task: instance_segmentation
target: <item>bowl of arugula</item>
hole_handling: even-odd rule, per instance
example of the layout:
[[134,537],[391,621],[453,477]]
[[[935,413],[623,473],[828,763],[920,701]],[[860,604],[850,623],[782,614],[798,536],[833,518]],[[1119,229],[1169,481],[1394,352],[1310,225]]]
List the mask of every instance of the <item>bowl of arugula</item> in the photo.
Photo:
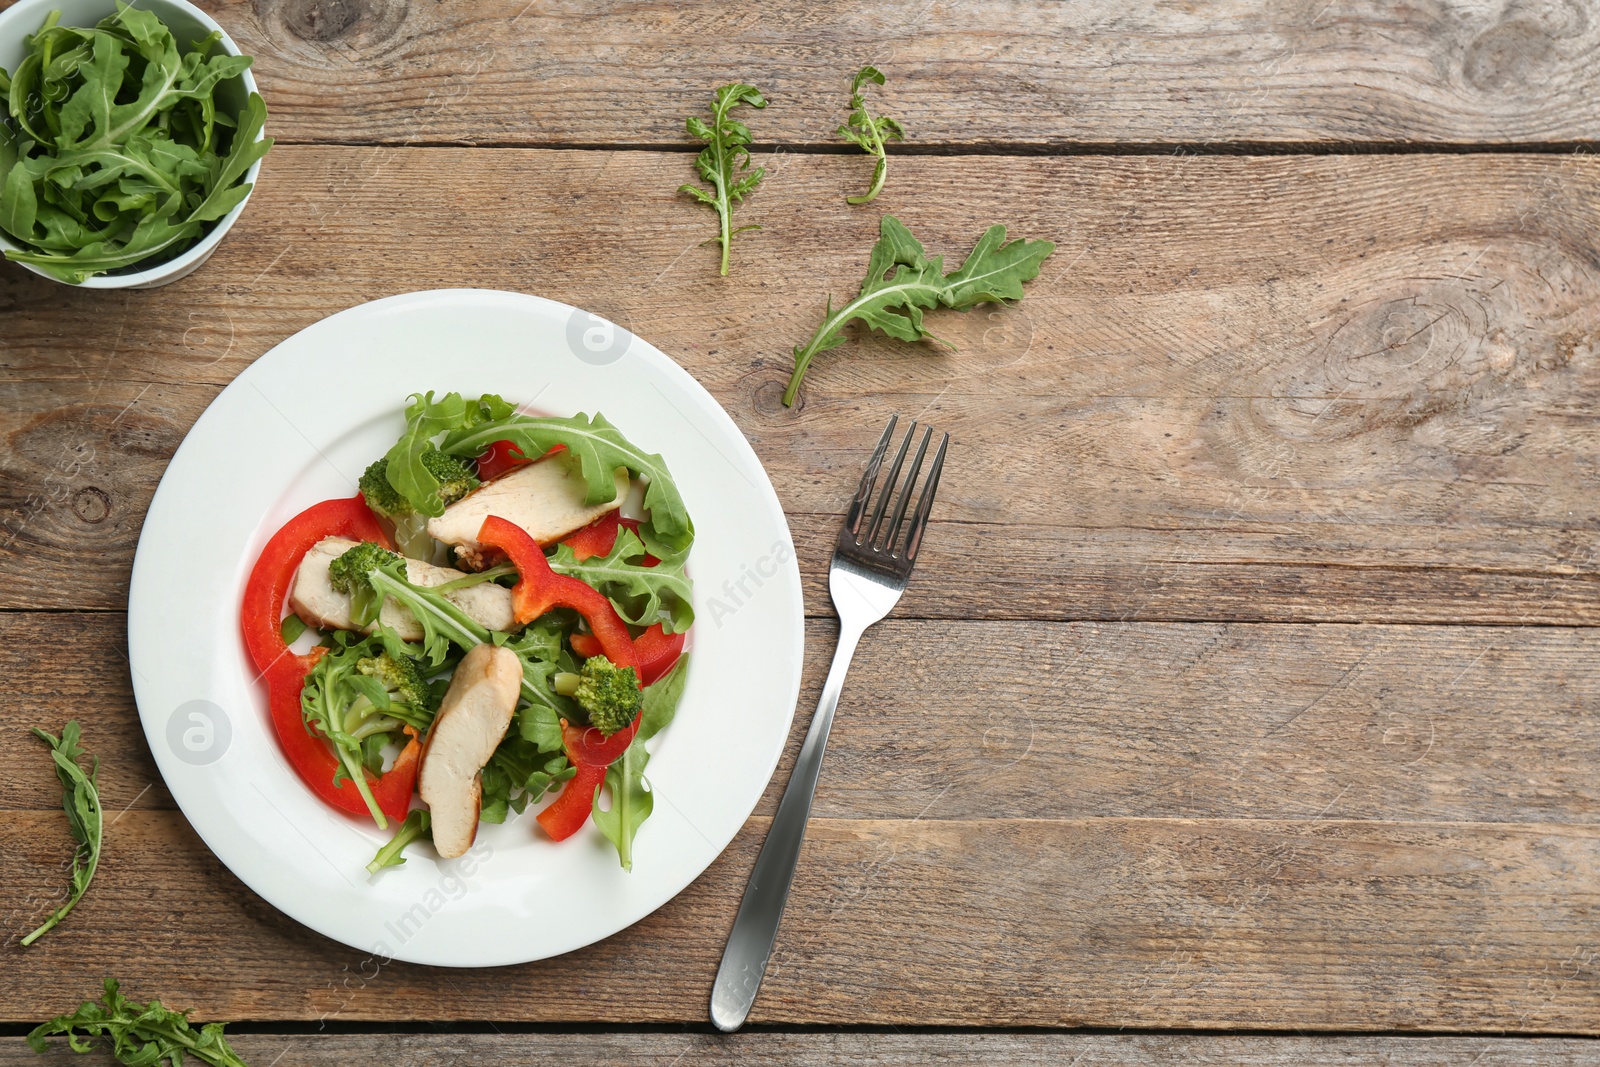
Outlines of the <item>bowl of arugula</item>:
[[84,288],[152,288],[187,276],[209,257],[245,208],[271,140],[263,135],[266,110],[249,69],[251,61],[207,14],[185,0],[21,0],[0,16],[0,228],[0,247],[7,259],[52,280]]

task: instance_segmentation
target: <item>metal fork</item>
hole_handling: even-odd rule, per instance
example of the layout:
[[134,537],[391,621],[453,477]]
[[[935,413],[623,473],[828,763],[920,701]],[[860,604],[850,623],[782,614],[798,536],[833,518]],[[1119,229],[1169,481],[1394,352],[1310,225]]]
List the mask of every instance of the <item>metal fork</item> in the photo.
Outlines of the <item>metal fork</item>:
[[[875,505],[873,493],[899,418],[893,415],[879,441],[851,503],[830,564],[830,592],[841,623],[835,656],[802,748],[747,887],[714,984],[709,1014],[720,1031],[735,1031],[744,1024],[764,976],[795,870],[829,733],[850,661],[863,631],[886,616],[901,597],[919,553],[949,442],[949,434],[943,434],[923,489],[908,522],[906,510],[931,441],[932,427],[925,429],[905,479],[900,476],[917,424],[913,421],[899,447]],[[890,512],[888,507],[897,484],[902,486]]]

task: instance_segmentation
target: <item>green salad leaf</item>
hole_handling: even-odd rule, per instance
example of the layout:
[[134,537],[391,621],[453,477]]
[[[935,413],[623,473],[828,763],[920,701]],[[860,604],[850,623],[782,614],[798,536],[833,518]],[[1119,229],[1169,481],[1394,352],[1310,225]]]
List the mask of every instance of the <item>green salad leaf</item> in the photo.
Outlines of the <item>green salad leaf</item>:
[[698,116],[687,117],[686,127],[690,135],[708,145],[698,155],[695,165],[700,177],[711,187],[710,191],[690,183],[680,186],[678,190],[718,213],[719,231],[714,239],[721,247],[720,274],[726,276],[729,272],[729,250],[732,237],[739,232],[761,228],[755,224],[732,229],[733,208],[758,187],[765,176],[765,167],[751,168],[751,157],[748,147],[752,139],[748,127],[729,116],[734,108],[745,105],[761,110],[768,103],[756,87],[742,83],[733,83],[716,88],[713,98],[710,124]]
[[1022,283],[1037,277],[1043,260],[1056,249],[1051,241],[1006,240],[1006,228],[998,224],[987,229],[959,268],[945,275],[941,256],[928,257],[919,241],[894,216],[885,216],[880,223],[880,237],[871,251],[866,277],[857,296],[834,312],[829,298],[823,320],[807,344],[794,348],[794,370],[783,396],[784,405],[792,405],[805,372],[816,354],[844,344],[843,327],[854,319],[903,341],[938,340],[923,325],[923,309],[942,307],[964,312],[981,303],[1014,301],[1023,298]]
[[570,546],[559,544],[548,562],[554,571],[583,581],[607,595],[622,618],[634,625],[646,627],[660,620],[666,633],[685,632],[693,623],[694,613],[691,601],[691,583],[685,572],[686,552],[664,557],[652,567],[641,562],[650,554],[642,541],[628,528],[620,527],[612,551],[604,556],[593,556],[579,562]]
[[480,821],[501,824],[510,812],[522,813],[528,804],[538,802],[546,792],[573,777],[576,771],[564,754],[551,755],[516,734],[507,734],[481,772],[482,791]]
[[686,683],[689,654],[684,652],[669,671],[645,689],[637,738],[647,741],[669,725],[674,717]]
[[254,93],[237,116],[219,110],[216,93],[252,65],[249,57],[212,53],[221,36],[214,33],[184,50],[157,15],[119,3],[117,11],[92,28],[64,27],[54,12],[26,42],[27,52],[13,73],[0,72],[6,107],[0,118],[0,229],[21,246],[5,254],[69,283],[181,253],[250,193],[244,173],[272,147],[271,138],[259,138],[267,116],[264,101]]
[[[643,772],[650,756],[637,736],[620,757],[606,771],[604,791],[597,789],[591,810],[592,819],[603,835],[616,847],[623,870],[632,871],[631,846],[639,828],[653,811],[653,796]],[[609,791],[610,808],[602,808],[602,794]]]
[[449,454],[463,457],[478,456],[497,440],[509,440],[525,457],[538,458],[558,445],[565,445],[571,461],[576,461],[588,490],[587,503],[602,504],[615,495],[614,473],[619,467],[647,480],[643,504],[650,511],[645,530],[672,553],[686,550],[693,541],[693,528],[681,496],[660,454],[647,454],[627,440],[603,415],[578,414],[569,418],[514,415],[450,431],[439,447]]
[[162,1064],[180,1067],[190,1057],[214,1067],[249,1067],[225,1040],[223,1023],[208,1023],[195,1030],[188,1018],[188,1013],[166,1009],[158,999],[144,1004],[122,997],[117,980],[105,978],[103,1001],[84,1001],[74,1014],[60,1016],[35,1028],[26,1038],[29,1047],[38,1055],[47,1052],[49,1036],[65,1035],[72,1052],[87,1053],[95,1047],[94,1037],[106,1039],[117,1062],[132,1067],[157,1067]]
[[881,86],[885,84],[885,76],[873,66],[863,66],[852,80],[850,106],[852,110],[846,123],[839,126],[836,132],[843,139],[858,146],[876,158],[871,184],[866,194],[846,197],[847,203],[854,205],[869,203],[880,193],[886,180],[887,162],[885,144],[888,139],[904,140],[905,128],[895,119],[885,116],[874,116],[867,109],[862,88],[869,81]]
[[[426,460],[426,454],[433,450],[435,439],[446,432],[465,432],[479,425],[508,418],[515,412],[513,406],[494,394],[485,394],[473,402],[452,391],[435,402],[433,391],[423,394],[413,394],[408,400],[405,414],[407,425],[406,431],[386,455],[388,483],[418,512],[429,517],[442,514],[446,505],[440,493],[441,482]],[[475,454],[463,458],[475,459]]]
[[59,738],[35,727],[32,733],[50,746],[56,774],[63,791],[63,806],[71,833],[77,844],[72,860],[71,887],[68,901],[55,911],[44,923],[20,940],[23,946],[31,945],[68,915],[87,891],[97,870],[103,839],[103,812],[97,788],[98,759],[86,774],[79,762],[85,753],[80,745],[81,727],[75,719],[64,724]]
[[409,812],[388,843],[381,848],[366,868],[369,874],[376,874],[381,870],[391,866],[400,866],[406,862],[403,853],[406,847],[425,836],[431,836],[431,813],[424,809],[417,809]]
[[607,771],[605,785],[609,794],[610,808],[601,807],[602,791],[597,789],[590,814],[600,831],[616,847],[622,868],[632,871],[632,843],[640,827],[653,812],[653,796],[644,773],[649,757],[644,743],[671,723],[684,688],[689,655],[683,654],[669,672],[644,689],[639,729],[632,743]]

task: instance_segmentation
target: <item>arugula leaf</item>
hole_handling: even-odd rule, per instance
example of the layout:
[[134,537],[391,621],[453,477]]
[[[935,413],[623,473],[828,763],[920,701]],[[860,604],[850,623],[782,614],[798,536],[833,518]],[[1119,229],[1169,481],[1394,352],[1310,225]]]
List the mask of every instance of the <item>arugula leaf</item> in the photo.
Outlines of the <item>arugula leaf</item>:
[[0,71],[5,108],[0,117],[0,228],[22,247],[5,251],[7,257],[69,282],[177,255],[242,202],[251,189],[243,174],[272,147],[271,138],[260,138],[267,111],[260,97],[252,93],[238,115],[219,113],[216,93],[251,66],[251,58],[211,52],[220,37],[215,33],[184,50],[156,14],[119,4],[117,11],[92,28],[61,27],[55,13],[26,41],[27,52],[11,76]]
[[590,815],[603,835],[616,847],[622,868],[632,871],[632,843],[640,827],[653,813],[653,794],[643,773],[650,757],[644,743],[671,723],[682,694],[687,674],[688,654],[681,656],[668,673],[644,690],[640,724],[637,734],[626,750],[607,770],[605,784],[610,796],[610,809],[601,808],[602,792],[597,789]]
[[529,703],[517,711],[518,734],[522,739],[535,745],[539,751],[546,753],[560,751],[562,747],[561,716],[555,709],[547,705]]
[[187,1013],[166,1009],[158,999],[144,1004],[121,997],[117,980],[104,978],[104,1002],[84,1001],[75,1013],[55,1018],[35,1028],[26,1038],[29,1047],[38,1055],[47,1052],[47,1037],[64,1034],[72,1051],[85,1054],[94,1047],[91,1038],[107,1038],[117,1062],[134,1067],[153,1067],[165,1063],[180,1067],[188,1056],[217,1067],[249,1067],[225,1040],[223,1023],[209,1023],[196,1030],[190,1024]]
[[37,728],[31,732],[50,746],[57,776],[63,788],[63,806],[71,833],[77,844],[72,860],[71,889],[69,899],[40,926],[21,940],[22,946],[28,946],[54,927],[70,913],[88,889],[98,866],[103,838],[103,812],[97,789],[97,758],[88,774],[78,763],[84,752],[79,743],[81,731],[77,720],[64,724],[59,738]]
[[596,790],[591,813],[593,820],[602,833],[617,849],[623,870],[631,871],[632,864],[631,849],[633,840],[639,828],[653,811],[653,797],[643,773],[649,757],[642,740],[637,736],[624,752],[607,770],[605,784],[610,793],[611,808],[601,808],[602,790]]
[[417,809],[408,813],[406,818],[396,830],[391,840],[380,849],[366,868],[369,873],[374,875],[384,868],[402,865],[406,862],[403,852],[405,848],[426,835],[431,835],[431,813],[424,809]]
[[552,570],[564,575],[578,578],[606,595],[622,618],[639,627],[661,621],[667,633],[685,632],[693,623],[694,613],[691,601],[691,582],[683,570],[687,552],[661,558],[657,565],[646,566],[641,562],[649,553],[643,542],[628,528],[620,527],[611,552],[604,556],[593,556],[579,562],[570,546],[559,544],[549,562]]
[[718,215],[719,231],[715,239],[721,247],[720,274],[726,276],[729,272],[729,248],[733,234],[761,227],[754,225],[731,229],[733,207],[759,186],[765,174],[765,167],[751,168],[751,157],[748,147],[752,140],[749,129],[742,123],[729,117],[731,111],[742,104],[761,110],[768,103],[756,87],[742,83],[732,83],[715,89],[709,124],[696,115],[685,119],[688,133],[708,146],[696,158],[696,169],[702,179],[712,187],[710,192],[689,182],[679,186],[679,191],[712,208]]
[[640,724],[637,736],[640,741],[648,740],[669,725],[674,717],[686,682],[689,654],[683,653],[667,674],[644,689]]
[[485,394],[473,402],[466,401],[459,393],[451,392],[435,402],[433,391],[410,395],[406,409],[407,430],[386,455],[385,473],[390,485],[422,515],[437,516],[443,513],[444,503],[439,493],[440,482],[424,463],[423,456],[431,449],[436,438],[445,432],[463,432],[483,423],[507,418],[514,413],[514,407],[495,394]]
[[875,199],[883,187],[886,179],[887,163],[885,144],[887,139],[902,140],[906,137],[904,127],[895,119],[885,116],[872,116],[866,107],[862,86],[870,80],[880,86],[885,85],[885,75],[870,65],[861,68],[852,80],[850,106],[852,110],[846,123],[839,126],[836,132],[843,139],[858,146],[876,158],[871,185],[866,194],[846,197],[847,203],[857,205],[868,203]]
[[829,298],[823,321],[806,345],[794,347],[794,370],[783,396],[783,404],[791,407],[803,377],[814,355],[845,343],[842,328],[855,318],[895,338],[910,342],[936,338],[923,326],[922,310],[942,307],[964,312],[981,303],[1022,299],[1022,283],[1036,277],[1043,261],[1056,249],[1051,241],[1006,240],[1006,227],[997,224],[986,230],[960,268],[945,275],[941,256],[929,257],[910,231],[893,216],[885,216],[880,223],[880,237],[871,251],[866,277],[856,298],[834,311]]
[[517,736],[509,735],[502,740],[481,772],[482,793],[480,821],[501,824],[511,812],[522,813],[528,804],[536,802],[554,785],[567,781],[575,775],[576,770],[563,754],[551,755],[540,751],[537,746]]
[[[497,440],[509,440],[525,457],[538,458],[557,445],[565,445],[571,459],[576,460],[587,487],[587,503],[598,504],[610,500],[615,492],[614,472],[620,467],[648,480],[643,503],[650,510],[649,533],[671,552],[685,551],[693,541],[693,528],[679,492],[660,454],[647,454],[627,440],[603,415],[578,414],[569,418],[515,415],[448,432],[440,446],[441,451],[464,458],[478,456]],[[395,488],[408,495],[407,488],[394,481]]]

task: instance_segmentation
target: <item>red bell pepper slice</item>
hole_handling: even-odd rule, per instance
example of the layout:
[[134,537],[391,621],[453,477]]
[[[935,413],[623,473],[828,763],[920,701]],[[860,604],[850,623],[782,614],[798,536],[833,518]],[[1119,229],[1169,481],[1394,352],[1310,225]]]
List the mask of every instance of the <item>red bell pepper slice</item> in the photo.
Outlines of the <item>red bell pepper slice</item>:
[[[523,455],[518,446],[507,440],[498,440],[475,459],[478,478],[484,482],[492,481],[518,468],[543,457],[530,458]],[[546,456],[565,449],[565,444],[557,444],[546,452]]]
[[633,641],[625,623],[605,595],[579,579],[557,574],[549,566],[541,546],[526,531],[508,520],[490,515],[484,520],[478,536],[479,543],[503,551],[519,573],[518,581],[512,590],[514,617],[518,623],[527,624],[555,607],[572,608],[584,617],[606,657],[619,667],[634,667],[636,663]]
[[613,509],[591,523],[563,539],[561,543],[571,548],[575,559],[581,561],[594,557],[602,557],[608,554],[614,546],[619,527],[619,513],[617,509]]
[[[308,550],[326,537],[335,536],[375,542],[391,548],[391,542],[361,496],[327,500],[307,508],[286,523],[268,540],[245,586],[241,615],[245,645],[258,671],[263,673],[290,653],[281,636],[280,624],[285,600],[297,568]],[[298,656],[301,678],[315,662],[314,657]]]
[[536,817],[539,822],[553,840],[561,841],[577,832],[589,819],[597,789],[603,784],[607,769],[631,745],[640,721],[637,717],[631,725],[607,738],[594,728],[581,728],[562,720],[563,743],[568,758],[577,770],[574,777],[569,780],[558,797]]
[[537,815],[537,821],[553,841],[562,841],[577,833],[590,818],[595,795],[605,780],[606,766],[575,763],[576,773],[565,785],[556,799]]
[[[278,743],[294,769],[312,792],[335,808],[363,816],[371,814],[357,789],[333,784],[340,763],[325,740],[309,731],[300,706],[305,678],[322,654],[321,648],[303,656],[292,653],[282,639],[280,625],[284,602],[295,573],[307,551],[327,536],[372,541],[391,548],[390,541],[361,497],[322,501],[295,516],[270,538],[248,579],[241,609],[241,624],[247,650],[268,687],[270,715]],[[389,771],[368,781],[372,793],[384,815],[399,821],[404,819],[414,790],[421,748],[414,734]]]
[[[580,562],[591,557],[608,555],[614,547],[619,528],[625,527],[637,534],[640,526],[640,519],[620,518],[620,510],[614,509],[560,541],[571,548],[575,559]],[[659,565],[660,559],[647,553],[641,560],[641,565],[649,567]]]
[[569,760],[578,765],[597,765],[603,768],[608,766],[622,755],[630,745],[639,727],[641,716],[636,715],[632,723],[608,737],[596,728],[574,726],[563,720],[563,737]]
[[[664,631],[662,624],[657,622],[634,639],[634,647],[637,660],[636,666],[642,686],[651,685],[670,670],[681,655],[685,641],[685,633],[679,632],[668,635]],[[577,645],[575,641],[573,647],[577,651]]]
[[523,456],[512,442],[505,440],[494,441],[476,460],[477,477],[484,482],[491,481],[533,460]]

